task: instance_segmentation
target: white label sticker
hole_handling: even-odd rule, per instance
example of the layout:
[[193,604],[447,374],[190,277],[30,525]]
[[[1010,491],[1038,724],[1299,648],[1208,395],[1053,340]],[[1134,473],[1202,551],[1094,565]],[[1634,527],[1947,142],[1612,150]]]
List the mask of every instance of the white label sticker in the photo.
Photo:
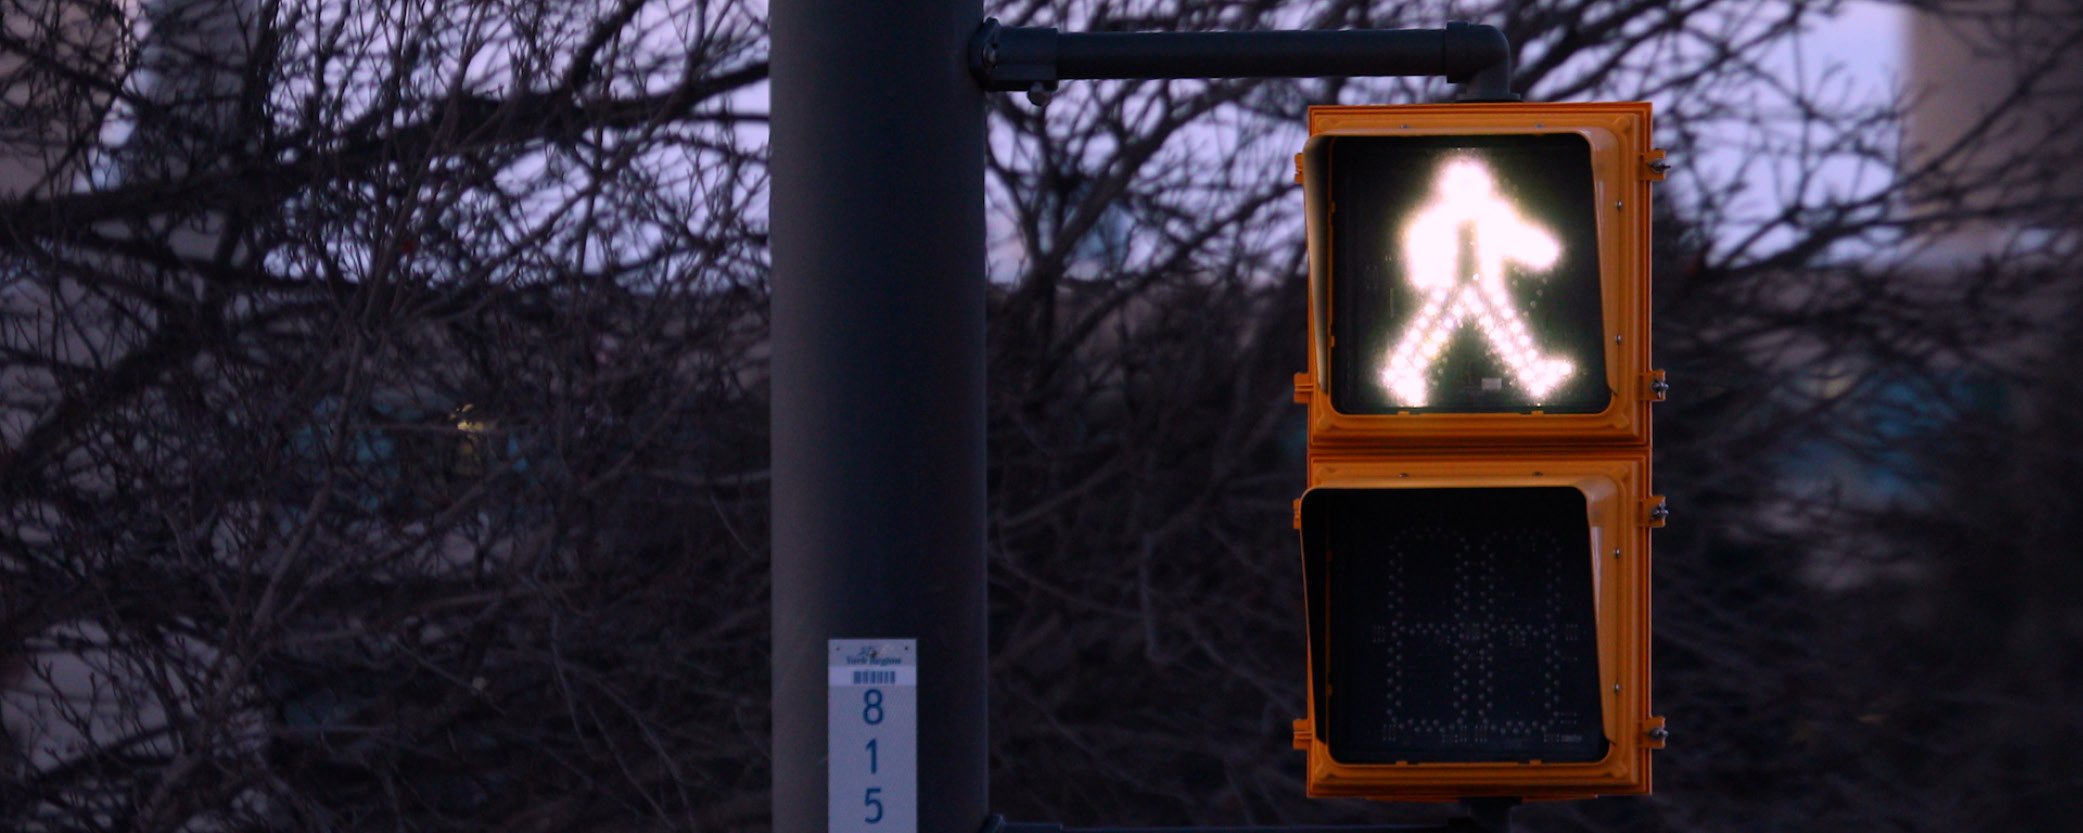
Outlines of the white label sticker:
[[915,639],[830,639],[828,663],[828,829],[830,833],[916,833],[918,825],[917,766],[917,655]]

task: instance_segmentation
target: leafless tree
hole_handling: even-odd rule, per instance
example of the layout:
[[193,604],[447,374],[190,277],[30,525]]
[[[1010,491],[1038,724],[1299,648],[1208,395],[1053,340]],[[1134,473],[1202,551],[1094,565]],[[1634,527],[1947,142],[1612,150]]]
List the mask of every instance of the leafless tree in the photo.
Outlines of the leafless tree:
[[[1533,2],[1457,5],[1452,13],[1500,24],[1520,51],[1516,86],[1532,100],[1647,99],[1657,103],[1658,141],[1681,165],[1658,193],[1655,356],[1679,391],[1659,412],[1658,486],[1680,512],[1657,540],[1658,713],[1670,716],[1676,739],[1660,756],[1657,797],[1530,807],[1519,816],[1535,829],[2031,829],[2061,824],[2077,811],[2073,761],[2083,725],[2057,692],[2077,684],[2074,596],[2072,471],[2083,441],[2053,409],[2075,341],[2080,206],[2071,137],[2083,108],[2074,80],[2083,16],[2071,3],[1919,5],[1930,29],[1994,70],[1966,97],[1943,75],[1896,97],[1861,95],[1853,77],[1807,39],[1839,4]],[[1170,824],[1419,818],[1349,802],[1300,802],[1300,755],[1284,751],[1290,719],[1301,715],[1301,592],[1289,503],[1301,490],[1301,412],[1288,402],[1288,375],[1304,368],[1300,197],[1288,178],[1304,104],[1436,100],[1448,91],[1436,81],[1077,83],[1039,113],[1021,101],[1001,102],[991,170],[1004,294],[993,319],[995,798],[1011,814],[1086,823]],[[1435,26],[1446,10],[1434,4],[1114,3],[1003,6],[1012,21],[1090,30]]]
[[[759,6],[695,0],[504,4],[0,0],[0,513],[0,817],[19,830],[759,829],[766,823],[764,33]],[[1681,512],[1657,541],[1658,710],[1674,722],[1654,798],[1535,807],[1519,815],[1537,829],[2050,828],[2076,816],[2078,643],[2073,475],[2083,442],[2064,422],[2076,336],[2079,194],[2060,138],[2079,125],[2072,63],[2083,15],[2051,0],[1921,7],[1954,42],[2013,63],[1951,130],[1904,130],[1933,91],[1865,100],[1802,39],[1839,4],[1578,0],[1493,4],[1083,0],[992,5],[1005,22],[1089,30],[1435,26],[1451,16],[1500,24],[1520,50],[1517,86],[1533,100],[1655,100],[1659,142],[1684,164],[1658,194],[1657,357],[1679,386],[1659,415],[1658,483]],[[1301,492],[1302,425],[1289,380],[1303,365],[1303,246],[1291,165],[1305,104],[1433,100],[1447,92],[1436,80],[1073,82],[1045,109],[994,99],[990,156],[993,803],[1011,816],[1081,824],[1261,823],[1441,816],[1304,797],[1288,723],[1302,712],[1301,586],[1289,503]]]
[[764,311],[759,122],[735,98],[765,78],[762,20],[739,3],[370,4],[172,0],[135,6],[8,0],[1,81],[12,105],[4,146],[14,175],[0,213],[5,362],[0,610],[7,646],[0,812],[10,830],[468,829],[556,830],[755,825],[763,805],[763,415],[758,344]]

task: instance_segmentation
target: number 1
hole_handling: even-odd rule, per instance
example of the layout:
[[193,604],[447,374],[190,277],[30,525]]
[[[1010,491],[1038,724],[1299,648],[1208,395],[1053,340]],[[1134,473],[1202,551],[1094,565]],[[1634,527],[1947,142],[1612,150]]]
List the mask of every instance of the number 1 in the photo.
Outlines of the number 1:
[[870,774],[878,774],[878,758],[877,741],[872,739],[865,745],[870,755]]

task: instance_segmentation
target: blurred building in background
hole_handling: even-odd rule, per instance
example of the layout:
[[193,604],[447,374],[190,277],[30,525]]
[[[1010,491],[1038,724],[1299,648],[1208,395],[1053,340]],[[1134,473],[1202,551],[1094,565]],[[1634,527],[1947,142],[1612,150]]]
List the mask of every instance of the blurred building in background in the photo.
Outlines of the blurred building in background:
[[85,154],[113,97],[107,88],[96,83],[119,77],[109,70],[119,62],[128,32],[128,2],[117,0],[8,0],[0,6],[0,29],[8,43],[29,43],[35,54],[0,48],[0,200],[27,193],[53,194],[70,190],[71,179],[84,171]]
[[[2000,182],[2008,186],[1970,199],[1951,189],[1912,195],[1928,210],[1970,209],[1988,214],[1962,223],[1930,253],[1934,267],[2008,253],[2013,247],[2048,244],[2052,232],[2076,230],[2083,222],[2077,201],[2083,200],[2083,167],[2073,154],[2083,151],[2083,124],[2076,123],[2083,98],[2083,49],[2075,41],[2083,6],[2078,0],[1973,0],[1906,12],[1907,125],[1903,164],[1909,172],[1933,166],[1960,171],[1976,180]],[[2066,146],[2070,153],[2048,152]]]

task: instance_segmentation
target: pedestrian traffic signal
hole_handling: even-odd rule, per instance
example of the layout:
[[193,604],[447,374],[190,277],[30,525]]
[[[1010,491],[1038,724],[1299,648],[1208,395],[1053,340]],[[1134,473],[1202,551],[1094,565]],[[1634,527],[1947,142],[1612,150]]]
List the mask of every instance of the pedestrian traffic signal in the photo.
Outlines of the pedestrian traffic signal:
[[1663,375],[1649,368],[1649,187],[1662,177],[1662,153],[1650,148],[1648,103],[1494,104],[1311,108],[1309,142],[1297,161],[1307,203],[1310,271],[1310,366],[1297,377],[1297,401],[1308,405],[1308,488],[1294,510],[1302,545],[1309,649],[1308,715],[1296,722],[1296,746],[1306,751],[1308,794],[1400,800],[1547,799],[1648,792],[1650,751],[1663,745],[1662,721],[1649,713],[1649,529],[1664,522],[1663,500],[1650,493],[1650,404],[1664,396]]

